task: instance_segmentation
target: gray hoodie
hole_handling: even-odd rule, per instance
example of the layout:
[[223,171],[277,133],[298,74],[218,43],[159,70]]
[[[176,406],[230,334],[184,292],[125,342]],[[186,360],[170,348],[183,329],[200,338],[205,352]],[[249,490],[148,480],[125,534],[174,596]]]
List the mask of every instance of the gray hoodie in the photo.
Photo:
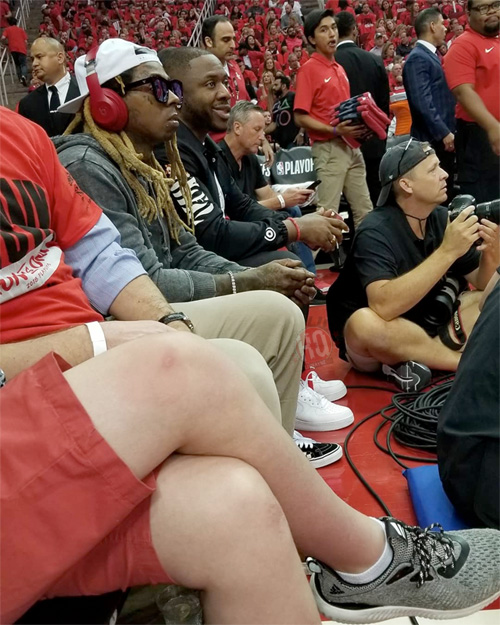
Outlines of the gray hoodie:
[[[170,302],[182,302],[214,297],[216,293],[215,281],[212,274],[222,274],[228,271],[239,272],[246,269],[204,249],[189,232],[183,230],[179,236],[180,245],[170,238],[166,222],[162,216],[149,224],[140,216],[134,193],[123,177],[119,168],[92,136],[84,134],[76,134],[67,137],[59,136],[53,138],[61,163],[71,174],[81,189],[93,199],[116,226],[120,233],[122,246],[134,250],[143,266],[153,281]],[[148,183],[141,181],[148,191]],[[192,179],[189,186],[196,182]]]

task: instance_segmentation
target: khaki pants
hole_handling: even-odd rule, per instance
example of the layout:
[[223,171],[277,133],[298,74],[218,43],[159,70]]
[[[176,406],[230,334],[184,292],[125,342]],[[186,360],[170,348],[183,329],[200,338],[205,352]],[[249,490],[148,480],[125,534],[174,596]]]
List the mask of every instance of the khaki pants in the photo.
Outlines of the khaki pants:
[[328,209],[338,210],[342,191],[351,207],[355,228],[359,225],[368,212],[373,208],[366,180],[366,172],[364,160],[360,149],[352,149],[340,139],[333,139],[328,141],[316,141],[312,147],[312,154],[318,179],[322,181],[318,188],[318,205]]
[[[283,295],[270,291],[255,291],[190,302],[172,304],[174,310],[184,312],[193,322],[198,335],[208,339],[217,339],[217,345],[233,359],[249,378],[261,397],[274,415],[290,434],[294,428],[298,392],[303,356],[304,318],[299,308]],[[207,396],[207,403],[212,400]]]

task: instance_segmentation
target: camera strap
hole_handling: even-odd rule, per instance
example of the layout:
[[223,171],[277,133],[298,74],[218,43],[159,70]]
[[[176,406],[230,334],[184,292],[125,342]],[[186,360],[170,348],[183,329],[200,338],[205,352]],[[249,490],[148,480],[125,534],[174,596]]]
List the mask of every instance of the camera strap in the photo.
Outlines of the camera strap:
[[451,320],[446,324],[440,327],[438,333],[443,344],[454,351],[461,351],[467,340],[467,336],[464,330],[460,312],[460,301],[457,300]]

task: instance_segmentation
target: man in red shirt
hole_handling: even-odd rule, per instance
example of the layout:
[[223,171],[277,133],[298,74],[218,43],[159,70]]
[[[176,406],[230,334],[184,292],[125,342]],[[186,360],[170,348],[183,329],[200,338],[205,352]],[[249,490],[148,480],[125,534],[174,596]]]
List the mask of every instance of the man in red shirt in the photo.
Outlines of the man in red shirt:
[[500,103],[499,99],[500,85],[500,43],[499,38],[500,4],[499,0],[468,0],[467,11],[469,26],[463,34],[455,40],[444,60],[444,69],[448,84],[458,102],[456,110],[457,124],[457,132],[455,142],[457,157],[458,181],[462,192],[472,194],[478,202],[489,201],[500,197],[499,171],[500,167]]
[[343,137],[356,138],[363,134],[364,128],[347,121],[340,123],[334,128],[331,124],[335,105],[350,98],[350,90],[348,78],[344,70],[334,59],[338,36],[337,26],[331,10],[316,9],[310,12],[305,21],[305,34],[309,42],[315,49],[310,59],[300,69],[298,73],[294,108],[296,125],[306,129],[313,144],[312,152],[318,179],[322,181],[318,188],[318,204],[326,209],[338,210],[341,195],[343,192],[351,207],[355,226],[357,226],[371,209],[372,205],[366,181],[366,171],[363,157],[359,148],[353,149],[344,141]]
[[1,1],[0,4],[0,28],[4,28],[8,27],[8,19],[12,14],[10,8],[9,3],[5,1]]
[[7,18],[9,26],[2,32],[1,43],[8,46],[9,51],[14,61],[19,82],[26,86],[27,86],[27,65],[26,61],[27,49],[27,35],[25,31],[17,25],[17,21],[16,18],[11,16]]
[[287,34],[285,40],[285,44],[289,52],[292,52],[296,46],[302,46],[302,39],[297,33],[296,29],[291,25],[287,30]]

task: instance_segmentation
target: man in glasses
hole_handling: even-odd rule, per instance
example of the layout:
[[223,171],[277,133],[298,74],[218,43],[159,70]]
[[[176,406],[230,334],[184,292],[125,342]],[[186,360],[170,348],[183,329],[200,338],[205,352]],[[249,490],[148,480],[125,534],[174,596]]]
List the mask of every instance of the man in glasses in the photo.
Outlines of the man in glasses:
[[479,202],[494,200],[500,197],[499,173],[500,169],[500,45],[499,36],[500,14],[500,0],[468,0],[467,9],[469,25],[465,32],[453,43],[444,59],[444,69],[448,84],[458,102],[456,111],[457,121],[457,132],[455,142],[457,158],[458,180],[462,193],[470,193]]
[[[440,205],[446,200],[446,173],[441,167],[433,148],[428,144],[411,139],[388,150],[381,161],[380,174],[382,189],[376,208],[364,221],[354,238],[353,245],[342,272],[327,296],[329,326],[342,357],[360,371],[375,372],[381,369],[405,391],[419,390],[430,381],[430,368],[454,372],[457,368],[462,350],[479,313],[478,304],[483,290],[500,262],[499,227],[485,219],[479,223],[471,207],[466,208],[453,222],[449,223],[447,210]],[[465,291],[468,282],[475,286],[477,291]],[[473,244],[482,239],[478,248]]]
[[[92,63],[79,58],[74,68],[82,96],[66,106],[78,115],[68,132],[73,134],[55,139],[60,159],[79,185],[101,208],[119,230],[123,246],[135,252],[149,276],[183,318],[171,319],[173,326],[183,329],[192,322],[197,334],[206,338],[238,339],[252,345],[264,358],[258,366],[245,357],[238,359],[268,381],[261,381],[267,400],[288,432],[292,432],[296,416],[302,357],[295,355],[296,343],[304,327],[299,308],[270,290],[287,295],[299,304],[306,305],[315,292],[313,285],[314,276],[301,267],[298,260],[271,263],[246,271],[240,266],[202,248],[177,215],[172,199],[186,207],[210,204],[193,179],[187,178],[176,147],[175,136],[179,122],[178,113],[182,96],[182,83],[169,79],[154,51],[119,39],[110,39],[101,44]],[[101,90],[87,84],[87,73],[94,71],[107,95],[123,107],[123,129],[107,130],[99,123]],[[169,162],[167,175],[154,158],[153,147],[165,143]],[[318,444],[318,448],[325,457],[332,451]],[[236,356],[234,342],[228,347]],[[263,361],[270,364],[273,377]],[[324,409],[317,419],[328,412]]]

